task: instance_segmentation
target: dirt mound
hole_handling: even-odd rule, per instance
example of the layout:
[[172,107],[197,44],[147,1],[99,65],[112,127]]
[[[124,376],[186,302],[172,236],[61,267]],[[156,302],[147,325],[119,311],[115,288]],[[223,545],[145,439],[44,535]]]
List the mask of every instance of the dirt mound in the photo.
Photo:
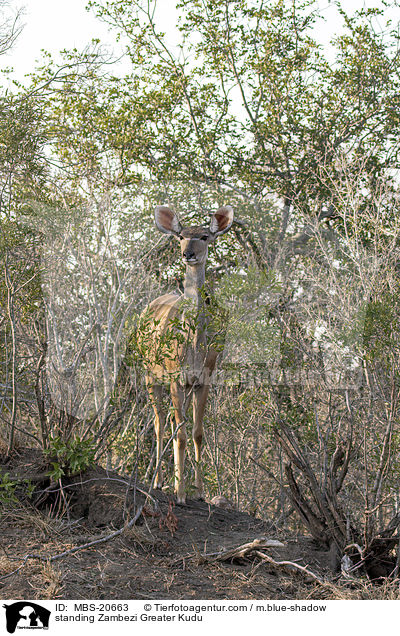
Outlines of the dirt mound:
[[[1,473],[8,472],[11,478],[30,479],[36,486],[32,499],[20,505],[10,505],[3,509],[1,522],[0,593],[3,598],[125,599],[148,598],[176,598],[201,599],[292,598],[327,597],[327,593],[301,577],[291,576],[254,557],[220,560],[215,555],[262,537],[279,538],[270,525],[241,512],[217,507],[210,503],[188,500],[186,507],[175,505],[174,496],[154,490],[147,498],[144,486],[134,486],[127,477],[97,468],[63,482],[63,487],[50,483],[40,454],[18,455],[5,465],[0,465]],[[275,560],[290,560],[308,566],[320,575],[328,571],[328,555],[318,551],[309,538],[283,539],[284,546],[268,548],[268,554]],[[136,524],[129,528],[128,522],[139,508],[141,513]],[[51,562],[45,560],[67,553]],[[43,558],[26,558],[27,555]]]

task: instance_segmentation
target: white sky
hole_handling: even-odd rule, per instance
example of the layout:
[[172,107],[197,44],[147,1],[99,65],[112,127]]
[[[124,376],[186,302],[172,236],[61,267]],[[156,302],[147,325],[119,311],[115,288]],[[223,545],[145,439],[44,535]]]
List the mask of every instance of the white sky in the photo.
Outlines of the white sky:
[[[92,9],[89,13],[85,8],[88,0],[8,0],[15,12],[22,7],[24,29],[10,52],[3,56],[0,62],[0,68],[13,67],[16,78],[22,80],[24,75],[34,70],[41,58],[41,49],[43,49],[55,55],[59,50],[76,48],[80,50],[85,48],[94,37],[99,39],[118,55],[122,48],[115,40],[115,35],[108,31],[108,26],[96,17]],[[175,23],[175,0],[159,0],[158,12],[163,22],[163,29],[169,32],[173,31]]]
[[[13,67],[15,76],[21,80],[25,74],[33,71],[41,55],[41,48],[54,54],[64,48],[69,49],[74,48],[83,49],[93,38],[97,37],[105,44],[109,46],[118,54],[119,49],[113,35],[107,31],[107,26],[95,17],[93,13],[84,10],[88,0],[9,0],[16,11],[20,7],[24,8],[23,22],[25,26],[23,31],[11,52],[1,58],[0,68]],[[339,29],[340,23],[336,11],[329,0],[321,0],[321,7],[324,11],[326,22],[318,28],[318,35],[322,42],[329,41],[330,37]],[[173,41],[174,35],[174,26],[176,21],[175,0],[158,0],[158,11],[160,24],[165,32],[170,33]],[[344,5],[347,11],[365,6],[371,7],[379,5],[379,0],[345,0]],[[400,8],[390,11],[390,16],[393,20],[400,21]]]

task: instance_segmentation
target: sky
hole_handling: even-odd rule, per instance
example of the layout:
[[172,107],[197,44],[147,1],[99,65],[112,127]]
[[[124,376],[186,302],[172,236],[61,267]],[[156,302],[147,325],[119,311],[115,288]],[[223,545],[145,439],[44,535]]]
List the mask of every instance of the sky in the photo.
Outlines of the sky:
[[[74,48],[83,49],[92,39],[97,37],[117,54],[120,50],[113,34],[108,31],[107,26],[95,17],[93,11],[87,12],[85,8],[88,0],[9,0],[14,11],[21,7],[24,13],[22,20],[24,28],[12,50],[0,59],[0,68],[13,67],[16,79],[22,80],[25,74],[33,71],[41,57],[41,48],[54,54],[61,50]],[[318,35],[322,42],[328,42],[330,38],[340,27],[340,21],[330,0],[321,0],[320,5],[326,18],[326,23],[318,28]],[[160,24],[165,32],[174,40],[174,29],[176,21],[175,0],[158,0],[158,12]],[[377,6],[377,0],[345,0],[344,5],[347,10],[360,8],[364,6]],[[392,19],[400,21],[400,8],[396,8],[391,14]]]
[[[93,10],[87,12],[86,7],[88,0],[8,0],[15,13],[20,7],[23,11],[22,20],[24,28],[12,50],[8,54],[3,56],[0,62],[0,68],[13,67],[17,79],[22,80],[24,74],[33,71],[41,57],[41,48],[54,54],[63,49],[70,49],[74,48],[83,49],[89,44],[93,38],[98,38],[118,55],[121,50],[113,34],[109,32],[108,27],[96,17]],[[159,13],[165,30],[170,32],[174,30],[175,20],[175,0],[159,0]]]

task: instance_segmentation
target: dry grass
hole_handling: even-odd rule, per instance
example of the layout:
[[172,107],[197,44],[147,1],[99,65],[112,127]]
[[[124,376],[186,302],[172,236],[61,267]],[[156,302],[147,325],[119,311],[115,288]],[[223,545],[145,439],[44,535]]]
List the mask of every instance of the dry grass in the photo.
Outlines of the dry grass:
[[32,574],[28,578],[28,584],[33,590],[35,599],[52,599],[61,598],[62,596],[63,583],[64,577],[59,567],[49,563],[41,563],[35,565]]
[[151,549],[158,544],[159,540],[150,530],[148,527],[140,527],[134,526],[130,527],[126,526],[123,533],[122,538],[130,544],[137,545],[144,551]]
[[2,555],[1,557],[0,555],[0,579],[5,576],[10,572],[16,569],[17,566],[15,561],[7,556],[6,555]]
[[383,584],[377,584],[365,579],[351,581],[345,580],[329,583],[323,588],[315,586],[305,598],[316,600],[388,600],[400,600],[400,579],[391,580],[387,579]]
[[30,532],[38,533],[43,538],[54,538],[59,537],[65,532],[66,526],[65,522],[62,519],[49,517],[46,513],[31,507],[26,506],[15,509],[7,510],[6,515],[11,517],[14,523],[18,524],[19,528],[24,528],[29,529]]
[[371,600],[400,600],[400,579],[395,579],[393,580],[387,579],[381,584],[374,584],[369,581],[363,580],[358,582],[353,589],[349,590],[348,599]]

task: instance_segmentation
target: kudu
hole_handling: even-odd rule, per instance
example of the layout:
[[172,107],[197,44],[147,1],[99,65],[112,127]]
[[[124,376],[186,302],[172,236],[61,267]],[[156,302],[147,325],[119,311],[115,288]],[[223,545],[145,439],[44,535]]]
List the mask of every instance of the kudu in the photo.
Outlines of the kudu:
[[156,451],[157,472],[154,485],[161,489],[163,479],[161,465],[166,417],[162,394],[163,385],[169,385],[175,422],[172,426],[174,451],[175,479],[175,491],[178,503],[185,503],[184,466],[187,441],[186,422],[186,412],[190,399],[193,398],[193,436],[195,455],[195,497],[203,499],[203,482],[200,464],[203,435],[203,418],[211,380],[219,349],[213,346],[210,337],[210,323],[212,319],[205,287],[205,271],[209,244],[230,229],[233,221],[233,209],[229,206],[221,207],[211,218],[209,227],[196,226],[182,227],[175,213],[167,206],[157,206],[155,210],[155,224],[160,231],[175,236],[180,242],[182,259],[186,266],[183,294],[176,292],[166,294],[153,300],[142,315],[142,324],[147,332],[147,339],[142,337],[142,349],[146,372],[146,383],[155,415]]

